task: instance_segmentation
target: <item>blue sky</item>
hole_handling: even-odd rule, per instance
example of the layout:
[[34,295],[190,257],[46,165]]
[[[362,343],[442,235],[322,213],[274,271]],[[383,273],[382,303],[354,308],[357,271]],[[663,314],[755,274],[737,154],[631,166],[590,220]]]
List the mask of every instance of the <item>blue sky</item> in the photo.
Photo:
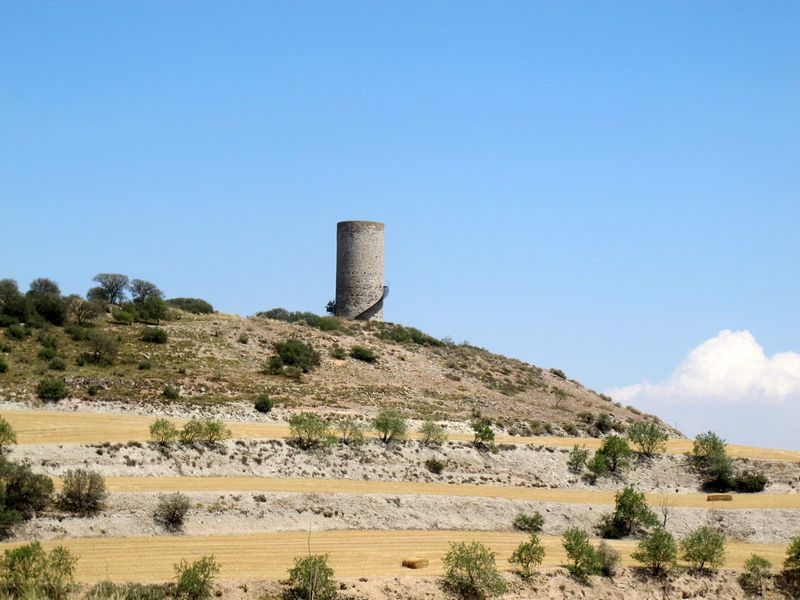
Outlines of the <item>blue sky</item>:
[[[0,190],[4,276],[26,283],[40,275],[55,277],[66,291],[85,291],[97,271],[118,271],[153,280],[171,295],[204,296],[221,310],[246,314],[274,306],[321,311],[334,292],[336,220],[367,219],[386,222],[386,275],[392,286],[385,317],[565,371],[596,390],[666,381],[692,350],[725,330],[750,332],[766,355],[800,351],[800,111],[800,4],[793,2],[95,2],[3,2],[0,7]],[[775,373],[756,370],[752,386],[731,393],[737,400],[695,398],[691,413],[725,406],[726,421],[694,423],[666,396],[656,412],[690,432],[716,426],[733,441],[800,447],[800,373],[788,367],[788,394],[770,396],[759,382]],[[776,423],[741,416],[764,409]],[[648,398],[628,391],[630,401],[649,408]]]

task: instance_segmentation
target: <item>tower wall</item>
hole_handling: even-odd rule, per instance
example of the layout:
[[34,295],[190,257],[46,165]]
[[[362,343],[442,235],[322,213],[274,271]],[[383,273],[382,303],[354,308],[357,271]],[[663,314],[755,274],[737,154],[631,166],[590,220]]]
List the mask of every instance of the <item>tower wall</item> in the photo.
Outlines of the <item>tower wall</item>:
[[337,223],[337,253],[335,315],[346,318],[359,318],[365,320],[383,320],[384,268],[384,223],[369,221],[345,221]]

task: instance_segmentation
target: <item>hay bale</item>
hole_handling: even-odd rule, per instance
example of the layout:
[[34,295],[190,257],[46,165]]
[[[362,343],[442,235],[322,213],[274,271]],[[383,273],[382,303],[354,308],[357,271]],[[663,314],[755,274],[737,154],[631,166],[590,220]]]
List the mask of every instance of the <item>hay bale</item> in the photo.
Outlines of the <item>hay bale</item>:
[[425,559],[402,559],[402,567],[412,569],[421,569],[429,566],[429,560]]
[[707,501],[733,501],[733,494],[709,494],[707,497]]

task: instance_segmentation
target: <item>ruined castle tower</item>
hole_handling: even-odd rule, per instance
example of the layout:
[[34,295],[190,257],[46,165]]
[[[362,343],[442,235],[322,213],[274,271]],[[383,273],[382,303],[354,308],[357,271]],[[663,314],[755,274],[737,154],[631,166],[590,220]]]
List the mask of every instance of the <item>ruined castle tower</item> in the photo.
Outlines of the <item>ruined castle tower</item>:
[[362,320],[383,320],[383,304],[389,288],[384,286],[384,223],[368,221],[344,221],[337,224],[337,259],[336,282],[335,313],[339,317]]

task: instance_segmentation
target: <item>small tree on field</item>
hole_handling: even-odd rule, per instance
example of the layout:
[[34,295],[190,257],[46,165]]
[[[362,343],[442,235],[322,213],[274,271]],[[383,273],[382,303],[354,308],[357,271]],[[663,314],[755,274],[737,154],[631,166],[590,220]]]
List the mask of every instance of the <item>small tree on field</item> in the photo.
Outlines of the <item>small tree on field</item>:
[[178,431],[174,424],[166,419],[160,418],[150,425],[149,429],[151,437],[156,443],[163,444],[167,444],[176,440],[178,436]]
[[552,391],[556,398],[555,408],[558,409],[562,401],[570,396],[569,392],[559,387],[553,387]]
[[71,295],[66,298],[66,305],[68,314],[74,323],[80,327],[87,326],[96,320],[101,313],[101,306],[95,302],[85,300],[77,295]]
[[25,599],[47,598],[49,600],[64,600],[69,596],[74,580],[74,570],[77,559],[68,550],[61,546],[54,547],[49,553],[44,550],[40,542],[36,541],[16,548],[6,550],[0,564],[0,593],[3,597]]
[[213,556],[203,556],[202,558],[190,564],[183,560],[175,566],[176,577],[175,596],[180,599],[193,600],[206,600],[212,597],[212,589],[214,581],[219,576],[220,568]]
[[102,508],[107,496],[105,482],[103,478],[99,473],[82,469],[67,470],[63,483],[63,488],[59,496],[58,505],[64,510],[81,515],[92,515],[98,513]]
[[0,416],[0,453],[9,445],[17,443],[16,435],[11,425],[4,417]]
[[496,568],[495,558],[496,554],[479,542],[460,543],[450,543],[450,549],[443,559],[445,570],[445,580],[448,586],[462,598],[475,599],[480,599],[502,595],[507,589],[506,583]]
[[513,564],[519,565],[522,577],[527,579],[533,575],[536,569],[543,561],[545,554],[545,550],[538,537],[535,533],[532,533],[528,541],[523,542],[515,549],[508,561]]
[[739,577],[739,582],[741,586],[747,593],[755,595],[762,595],[766,585],[772,576],[771,568],[772,564],[766,559],[758,555],[754,554],[745,562],[743,571]]
[[601,526],[601,532],[603,537],[612,539],[624,537],[644,529],[658,525],[658,519],[656,515],[647,505],[644,493],[638,492],[631,486],[627,486],[615,495],[615,508],[614,512],[606,516]]
[[352,417],[345,417],[338,421],[337,426],[340,433],[340,439],[343,444],[351,446],[359,446],[363,444],[365,440],[363,428],[361,424]]
[[472,427],[474,434],[474,444],[493,444],[495,437],[495,433],[490,422],[480,418],[472,423]]
[[420,431],[422,442],[427,445],[440,446],[446,442],[448,437],[445,428],[435,422],[431,419],[426,419],[420,427]]
[[182,529],[185,517],[191,505],[189,498],[178,491],[177,493],[160,496],[158,504],[154,512],[154,519],[169,531],[177,532]]
[[538,532],[542,530],[544,523],[544,518],[539,511],[534,511],[532,514],[520,513],[515,517],[513,524],[514,528],[518,530],[532,532]]
[[720,567],[724,564],[725,554],[725,537],[723,533],[706,526],[697,529],[685,537],[681,542],[681,557],[702,572],[708,567],[713,569]]
[[407,424],[405,418],[397,411],[390,409],[386,409],[379,412],[373,422],[373,427],[380,435],[381,441],[387,444],[396,441],[400,441],[406,438]]
[[587,533],[578,527],[570,527],[564,533],[562,537],[562,544],[566,552],[569,562],[566,567],[571,574],[576,578],[583,579],[588,575],[593,574],[597,571],[597,562],[595,550],[589,540]]
[[141,303],[150,298],[154,298],[163,299],[163,292],[153,283],[145,280],[137,279],[133,279],[130,283],[129,287],[131,294],[134,303]]
[[90,296],[101,297],[107,302],[111,304],[118,304],[124,301],[129,280],[127,276],[121,274],[107,273],[99,273],[92,279],[100,285],[90,291]]
[[295,565],[289,572],[289,580],[293,597],[299,600],[331,600],[337,596],[337,588],[334,578],[334,571],[327,563],[328,555],[309,555],[308,556],[295,558]]
[[608,471],[612,473],[627,469],[630,465],[629,458],[631,454],[631,450],[626,440],[618,435],[610,435],[603,440],[603,442],[598,452],[605,460]]
[[330,425],[327,420],[313,413],[307,412],[291,415],[289,422],[291,439],[299,446],[304,449],[308,449],[321,444],[326,444],[331,440]]
[[789,581],[797,585],[800,585],[800,535],[798,535],[792,539],[786,552],[786,557],[784,561],[784,573]]
[[588,460],[590,452],[585,446],[580,446],[576,444],[570,452],[567,464],[570,471],[577,474],[581,473]]
[[658,452],[663,452],[666,448],[666,443],[668,436],[666,432],[661,426],[654,422],[650,421],[637,421],[628,428],[627,434],[630,440],[638,447],[640,452],[647,457],[651,457]]
[[674,537],[670,533],[659,527],[658,527],[640,542],[636,551],[631,554],[633,559],[643,564],[652,571],[655,575],[664,575],[676,566],[678,550]]
[[116,360],[118,353],[118,347],[116,339],[104,332],[100,331],[91,331],[88,336],[88,351],[83,354],[83,358],[88,362],[95,364],[106,365],[113,365]]

